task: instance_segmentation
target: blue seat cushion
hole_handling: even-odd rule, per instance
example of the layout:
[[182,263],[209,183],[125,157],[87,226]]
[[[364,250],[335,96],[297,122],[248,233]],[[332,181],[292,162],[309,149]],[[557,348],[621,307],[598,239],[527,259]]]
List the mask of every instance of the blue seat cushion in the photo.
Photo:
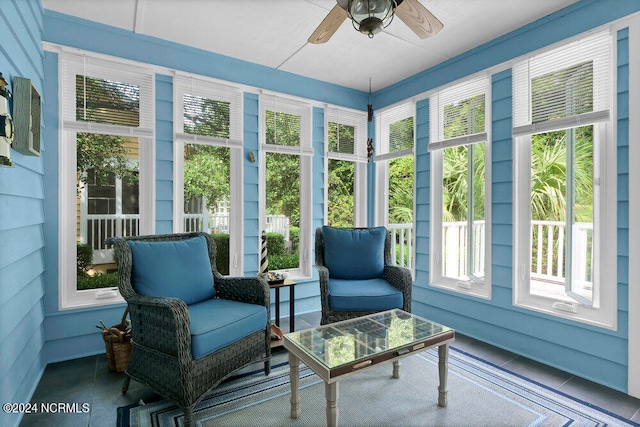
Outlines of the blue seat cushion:
[[351,280],[329,279],[329,306],[332,311],[380,311],[396,308],[403,309],[403,295],[401,291],[382,278],[377,279],[359,280]]
[[207,242],[203,235],[191,238],[175,241],[161,241],[153,242],[128,240],[132,255],[132,285],[137,294],[146,296],[165,297],[173,297],[181,299],[188,305],[215,297],[215,289]]
[[382,277],[384,270],[384,248],[387,232],[385,227],[377,227],[362,229],[346,229],[323,226],[322,231],[324,243],[324,262],[329,271],[330,277],[340,279],[370,279]]
[[188,306],[190,320],[191,350],[193,358],[198,359],[216,350],[226,346],[246,336],[259,330],[265,330],[268,322],[266,307],[260,305],[244,303],[235,301],[215,298]]

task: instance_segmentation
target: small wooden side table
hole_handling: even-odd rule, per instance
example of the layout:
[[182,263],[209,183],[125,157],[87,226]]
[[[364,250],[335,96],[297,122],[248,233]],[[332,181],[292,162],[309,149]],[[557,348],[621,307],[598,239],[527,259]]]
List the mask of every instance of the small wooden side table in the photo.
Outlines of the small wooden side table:
[[[296,282],[287,278],[283,282],[277,283],[269,283],[269,287],[275,290],[275,322],[276,326],[280,326],[280,289],[284,287],[289,287],[290,297],[289,305],[290,311],[289,317],[290,327],[290,332],[295,331],[295,288]],[[282,346],[284,340],[272,340],[271,345],[272,348]]]

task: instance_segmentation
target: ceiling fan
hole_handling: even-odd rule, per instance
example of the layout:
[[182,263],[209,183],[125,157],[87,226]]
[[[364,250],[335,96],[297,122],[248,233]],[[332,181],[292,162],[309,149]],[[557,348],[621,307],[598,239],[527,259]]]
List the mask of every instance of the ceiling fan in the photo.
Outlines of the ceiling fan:
[[309,38],[308,42],[315,44],[325,43],[330,39],[347,17],[351,19],[355,29],[371,38],[391,23],[395,14],[419,37],[425,39],[438,33],[445,26],[417,0],[337,0],[337,3]]

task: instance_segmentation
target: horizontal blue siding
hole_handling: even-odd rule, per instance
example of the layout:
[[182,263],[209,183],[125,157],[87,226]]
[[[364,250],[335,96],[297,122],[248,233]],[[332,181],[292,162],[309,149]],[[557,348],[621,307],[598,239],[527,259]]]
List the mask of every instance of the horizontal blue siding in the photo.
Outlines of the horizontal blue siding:
[[[244,168],[244,204],[243,208],[244,214],[244,275],[254,275],[258,273],[259,265],[259,241],[260,237],[259,222],[259,155],[259,106],[258,95],[245,93],[244,98]],[[251,163],[248,158],[250,152],[254,152],[255,162]]]
[[156,234],[172,233],[174,229],[173,220],[173,124],[173,81],[170,76],[156,75],[156,138],[155,143],[156,165],[156,213],[155,230]]
[[[15,164],[13,168],[0,167],[0,349],[0,401],[5,402],[28,402],[46,366],[43,349],[45,344],[43,297],[45,265],[44,254],[45,241],[43,232],[45,191],[43,178],[44,172],[43,158],[46,154],[47,143],[44,137],[41,142],[42,156],[26,156],[11,148],[10,157]],[[43,8],[38,0],[16,2],[5,2],[0,9],[0,71],[7,82],[7,89],[13,91],[13,78],[18,77],[29,78],[42,95],[44,87],[43,51],[41,47]],[[17,414],[1,414],[2,425],[18,425],[21,416]],[[44,121],[41,125],[42,134],[46,129]]]

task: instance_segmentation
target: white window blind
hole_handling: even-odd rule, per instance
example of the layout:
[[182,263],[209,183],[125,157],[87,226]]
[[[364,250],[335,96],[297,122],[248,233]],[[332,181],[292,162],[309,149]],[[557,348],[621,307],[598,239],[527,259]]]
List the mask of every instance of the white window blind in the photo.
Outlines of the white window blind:
[[299,101],[270,94],[260,94],[262,117],[264,128],[264,137],[263,150],[271,152],[278,152],[294,154],[303,154],[310,155],[314,153],[311,144],[311,106]]
[[413,154],[414,144],[414,130],[415,102],[411,102],[381,111],[376,114],[378,143],[377,150],[376,161],[380,161],[387,160]]
[[214,145],[242,146],[243,136],[243,93],[237,88],[193,77],[179,77],[174,78],[174,91],[176,135],[177,139],[187,142],[208,143]]
[[513,136],[545,132],[600,122],[609,119],[611,70],[611,35],[607,32],[596,34],[524,60],[513,67],[513,117],[514,123]]
[[333,159],[367,162],[366,139],[367,117],[366,113],[334,108],[327,108],[325,115],[329,138],[328,137],[327,157]]
[[489,77],[482,76],[439,91],[430,98],[430,122],[431,120],[429,151],[462,145],[487,141],[486,122],[486,106]]
[[154,127],[154,75],[150,70],[132,65],[108,61],[84,55],[64,55],[62,65],[63,120],[65,129],[125,136],[152,136]]

